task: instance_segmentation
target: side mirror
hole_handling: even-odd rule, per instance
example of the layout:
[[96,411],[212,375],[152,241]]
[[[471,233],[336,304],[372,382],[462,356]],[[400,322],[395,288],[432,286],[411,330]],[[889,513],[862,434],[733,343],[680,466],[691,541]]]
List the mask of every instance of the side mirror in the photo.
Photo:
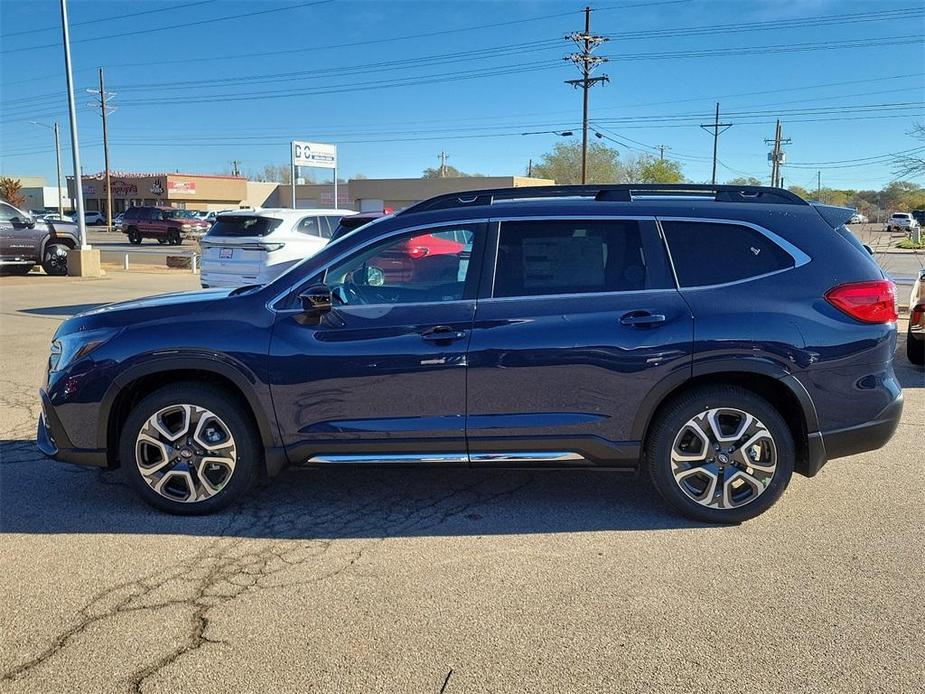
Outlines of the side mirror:
[[24,225],[25,223],[26,228],[33,229],[36,225],[36,221],[34,217],[29,216],[25,220]]
[[317,315],[321,315],[328,312],[332,309],[332,294],[330,288],[322,284],[311,286],[300,294],[299,298],[303,311],[308,314]]
[[865,250],[872,256],[874,256],[874,251],[869,245],[865,244],[863,244]]

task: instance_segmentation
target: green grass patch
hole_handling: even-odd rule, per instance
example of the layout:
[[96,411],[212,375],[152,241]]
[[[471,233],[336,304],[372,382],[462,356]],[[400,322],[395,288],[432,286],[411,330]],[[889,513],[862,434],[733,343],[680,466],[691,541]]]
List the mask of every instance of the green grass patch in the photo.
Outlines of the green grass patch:
[[910,238],[903,239],[897,244],[897,248],[904,249],[909,249],[914,250],[925,249],[925,241],[917,244]]

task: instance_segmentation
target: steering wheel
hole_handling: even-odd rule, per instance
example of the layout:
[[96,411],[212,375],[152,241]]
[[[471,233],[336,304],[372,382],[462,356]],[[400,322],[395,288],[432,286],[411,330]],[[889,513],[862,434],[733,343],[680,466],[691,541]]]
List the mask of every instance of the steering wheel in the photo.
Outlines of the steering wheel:
[[342,305],[355,305],[368,303],[357,290],[356,285],[349,282],[344,282],[343,284],[337,285],[332,289],[332,294]]

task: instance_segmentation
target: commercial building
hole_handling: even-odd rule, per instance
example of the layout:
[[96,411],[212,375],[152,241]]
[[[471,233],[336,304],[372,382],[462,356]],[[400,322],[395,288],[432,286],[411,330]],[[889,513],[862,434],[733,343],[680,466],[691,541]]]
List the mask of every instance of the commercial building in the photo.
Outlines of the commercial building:
[[[489,177],[367,179],[351,179],[347,182],[338,184],[338,207],[360,211],[379,211],[385,208],[399,210],[425,199],[447,193],[490,188],[526,187],[555,184],[554,180],[513,176],[493,176]],[[332,184],[296,184],[296,208],[334,207],[334,193]],[[277,193],[278,205],[284,207],[291,207],[292,188],[287,184],[280,184]]]
[[[170,173],[139,173],[111,172],[110,180],[113,214],[117,214],[130,206],[157,205],[197,210],[219,210],[252,207],[267,207],[276,205],[276,183],[251,182],[242,177],[232,176]],[[85,210],[105,212],[107,200],[105,178],[103,173],[82,176]],[[74,178],[68,177],[68,190],[71,195],[74,191]]]
[[[115,172],[110,175],[114,215],[130,206],[159,205],[198,210],[220,210],[253,207],[292,207],[292,187],[287,184],[248,181],[244,177],[171,173],[147,174]],[[388,208],[398,210],[439,194],[489,188],[526,187],[555,184],[553,180],[514,176],[491,176],[487,177],[370,179],[354,179],[338,184],[338,208],[362,211],[378,211]],[[333,184],[296,184],[296,208],[335,208]],[[106,202],[105,177],[102,173],[83,176],[83,192],[86,210],[105,212]],[[73,193],[73,180],[68,178],[68,190]]]
[[21,194],[25,201],[23,205],[25,210],[46,211],[58,211],[59,197],[64,211],[71,211],[71,201],[68,196],[67,189],[63,187],[59,189],[55,186],[48,186],[46,178],[39,176],[11,176],[9,177],[19,181],[21,188]]

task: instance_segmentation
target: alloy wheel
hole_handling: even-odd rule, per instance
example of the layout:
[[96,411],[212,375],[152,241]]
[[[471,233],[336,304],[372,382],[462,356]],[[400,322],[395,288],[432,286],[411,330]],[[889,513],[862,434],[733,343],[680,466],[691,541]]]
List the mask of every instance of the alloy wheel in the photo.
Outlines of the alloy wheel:
[[672,474],[676,483],[686,496],[704,506],[716,509],[729,509],[743,506],[755,500],[765,491],[773,478],[777,467],[778,453],[773,437],[761,421],[747,412],[734,408],[716,408],[703,411],[686,422],[675,437],[671,451]]
[[135,441],[135,462],[145,482],[158,494],[171,501],[195,503],[213,497],[225,487],[234,473],[237,458],[236,445],[230,429],[216,414],[204,408],[190,404],[175,404],[160,409],[145,421]]

